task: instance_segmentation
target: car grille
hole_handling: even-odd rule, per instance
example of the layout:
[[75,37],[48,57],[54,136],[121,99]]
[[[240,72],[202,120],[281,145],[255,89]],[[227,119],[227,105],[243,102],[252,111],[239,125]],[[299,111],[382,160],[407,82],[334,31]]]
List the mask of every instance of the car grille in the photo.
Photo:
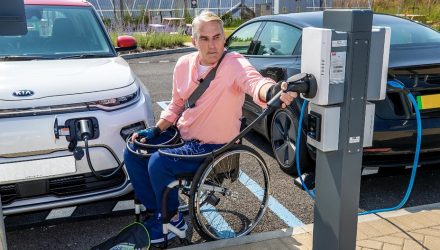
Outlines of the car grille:
[[423,80],[424,81],[428,84],[440,84],[440,74],[428,74],[424,75],[419,75],[419,80]]
[[[399,155],[393,154],[370,154],[364,153],[363,158],[363,167],[385,167],[408,166],[412,166],[414,159],[414,153],[398,154]],[[420,153],[419,160],[419,164],[423,165],[424,164],[433,164],[440,163],[439,152],[424,152]]]
[[8,204],[17,198],[17,192],[15,186],[16,185],[3,185],[1,186],[0,187],[0,191],[2,204]]
[[[38,196],[47,195],[53,195],[61,198],[62,197],[105,190],[108,189],[120,186],[125,182],[125,174],[120,170],[114,177],[106,179],[98,179],[91,173],[58,178],[54,178],[46,180],[42,180],[43,185],[47,185],[47,192],[44,194],[38,194]],[[33,197],[20,193],[18,185],[21,185],[21,182],[16,184],[0,185],[0,191],[2,203],[3,205],[7,205],[18,199],[25,198],[31,198]],[[104,171],[98,171],[102,175],[110,173],[109,169]]]

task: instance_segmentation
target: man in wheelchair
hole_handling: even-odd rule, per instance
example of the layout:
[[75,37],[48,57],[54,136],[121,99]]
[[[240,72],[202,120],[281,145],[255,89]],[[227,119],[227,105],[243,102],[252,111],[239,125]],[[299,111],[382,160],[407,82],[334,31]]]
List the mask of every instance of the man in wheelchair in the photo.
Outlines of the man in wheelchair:
[[[255,103],[265,108],[267,101],[282,89],[287,89],[287,83],[276,84],[272,79],[263,77],[243,56],[237,53],[226,53],[224,48],[225,38],[222,20],[212,12],[202,11],[194,20],[192,24],[192,43],[199,51],[181,57],[176,64],[173,75],[172,99],[167,109],[162,112],[159,120],[155,126],[134,133],[131,139],[154,144],[162,143],[166,139],[162,132],[174,124],[178,129],[184,142],[182,146],[162,150],[166,152],[182,155],[192,155],[209,153],[219,148],[234,139],[240,133],[240,121],[245,94],[252,96]],[[204,159],[181,159],[162,155],[157,152],[152,153],[149,157],[141,157],[126,150],[124,156],[125,164],[136,194],[149,213],[155,214],[143,222],[150,234],[151,243],[156,244],[165,241],[163,232],[160,212],[162,208],[162,194],[169,184],[176,180],[176,176],[185,173],[195,173],[202,163]],[[178,190],[172,190],[168,196],[168,214],[174,215],[169,223],[181,230],[186,230],[187,226],[182,215],[178,211],[179,202],[178,197]],[[284,92],[280,97],[283,107],[290,104],[298,94],[294,92]],[[203,80],[211,81],[191,105],[188,100],[192,94],[202,84]],[[166,236],[168,240],[176,236],[172,231]],[[213,77],[208,74],[213,69],[217,70]]]

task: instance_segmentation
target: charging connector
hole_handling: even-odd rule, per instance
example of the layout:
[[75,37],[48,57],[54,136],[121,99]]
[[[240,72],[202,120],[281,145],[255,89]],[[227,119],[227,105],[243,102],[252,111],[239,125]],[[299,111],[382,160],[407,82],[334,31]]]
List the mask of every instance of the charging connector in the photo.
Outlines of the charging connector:
[[81,119],[76,122],[76,127],[79,132],[81,140],[83,140],[88,139],[93,137],[93,130],[91,121],[88,119]]
[[98,120],[94,117],[84,117],[80,118],[70,119],[65,122],[65,124],[64,128],[69,128],[69,132],[66,136],[66,140],[70,142],[73,141],[84,141],[85,137],[90,140],[98,138],[100,133],[99,128]]

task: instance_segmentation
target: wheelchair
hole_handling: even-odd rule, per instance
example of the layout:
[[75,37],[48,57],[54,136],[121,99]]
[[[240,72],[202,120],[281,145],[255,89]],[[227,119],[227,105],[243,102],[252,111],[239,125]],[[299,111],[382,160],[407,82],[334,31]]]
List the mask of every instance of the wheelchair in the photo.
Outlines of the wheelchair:
[[[250,147],[241,144],[242,137],[265,117],[281,106],[280,97],[283,91],[279,91],[272,99],[268,101],[267,106],[252,123],[247,126],[242,126],[241,132],[228,143],[218,149],[206,154],[192,155],[171,154],[160,150],[164,148],[177,147],[184,144],[176,129],[162,132],[168,134],[170,139],[161,145],[149,145],[136,141],[132,142],[137,145],[137,150],[132,150],[129,146],[129,138],[127,142],[127,148],[131,152],[140,156],[149,157],[151,150],[157,150],[160,154],[165,156],[185,159],[196,158],[201,158],[205,159],[195,174],[185,174],[176,176],[176,180],[169,184],[163,194],[162,201],[162,214],[163,232],[165,240],[165,248],[167,244],[167,235],[170,231],[174,233],[180,238],[182,243],[187,243],[186,234],[170,224],[171,219],[175,213],[167,214],[167,196],[172,189],[177,188],[181,189],[182,193],[188,197],[189,214],[194,228],[206,241],[238,237],[249,234],[257,225],[262,218],[267,208],[270,194],[270,180],[267,165],[259,153]],[[315,77],[309,74],[302,73],[292,76],[286,80],[289,84],[286,90],[303,93],[305,97],[312,98],[316,95],[317,85]]]
[[[162,136],[166,136],[168,140],[162,144],[156,145],[142,143],[138,140],[131,142],[127,139],[127,149],[132,153],[142,157],[148,157],[158,149],[160,155],[185,159],[192,158],[205,158],[196,172],[176,176],[176,180],[169,184],[163,193],[162,200],[162,219],[165,242],[163,248],[168,246],[166,235],[171,231],[178,236],[182,244],[190,244],[186,237],[186,232],[182,231],[170,224],[170,220],[178,212],[168,213],[167,208],[167,200],[169,192],[173,189],[179,189],[179,196],[183,197],[188,202],[179,208],[179,210],[188,210],[192,225],[199,235],[206,241],[238,237],[249,234],[257,225],[262,218],[267,208],[270,194],[270,179],[267,166],[261,155],[250,147],[241,144],[241,139],[237,140],[233,139],[234,143],[227,144],[218,150],[202,155],[189,155],[171,154],[160,150],[164,148],[180,147],[183,143],[178,131],[174,126],[166,131],[162,132]],[[139,221],[141,210],[139,201],[135,201],[135,212]],[[135,144],[135,149],[129,146],[130,143]]]

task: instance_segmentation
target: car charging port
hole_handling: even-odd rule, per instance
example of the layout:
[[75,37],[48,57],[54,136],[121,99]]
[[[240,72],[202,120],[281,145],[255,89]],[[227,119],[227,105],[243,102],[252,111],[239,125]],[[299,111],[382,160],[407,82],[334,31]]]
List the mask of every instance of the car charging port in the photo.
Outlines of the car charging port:
[[66,140],[70,142],[75,141],[82,141],[86,138],[89,140],[97,139],[99,136],[99,126],[98,121],[96,118],[92,117],[86,117],[82,118],[70,119],[65,122],[65,127],[68,127],[70,131],[69,135],[66,136]]
[[[99,129],[98,120],[93,117],[85,117],[83,118],[70,119],[65,122],[65,126],[62,128],[69,128],[69,132],[66,136],[66,140],[70,142],[68,148],[73,154],[76,160],[81,160],[84,155],[84,151],[89,168],[96,178],[100,179],[104,179],[109,178],[118,173],[121,169],[124,163],[117,160],[118,164],[115,170],[105,176],[97,172],[93,166],[90,156],[89,148],[89,141],[95,139],[99,138]],[[77,145],[79,141],[84,141],[84,149]],[[112,155],[116,158],[117,159],[116,155]]]

